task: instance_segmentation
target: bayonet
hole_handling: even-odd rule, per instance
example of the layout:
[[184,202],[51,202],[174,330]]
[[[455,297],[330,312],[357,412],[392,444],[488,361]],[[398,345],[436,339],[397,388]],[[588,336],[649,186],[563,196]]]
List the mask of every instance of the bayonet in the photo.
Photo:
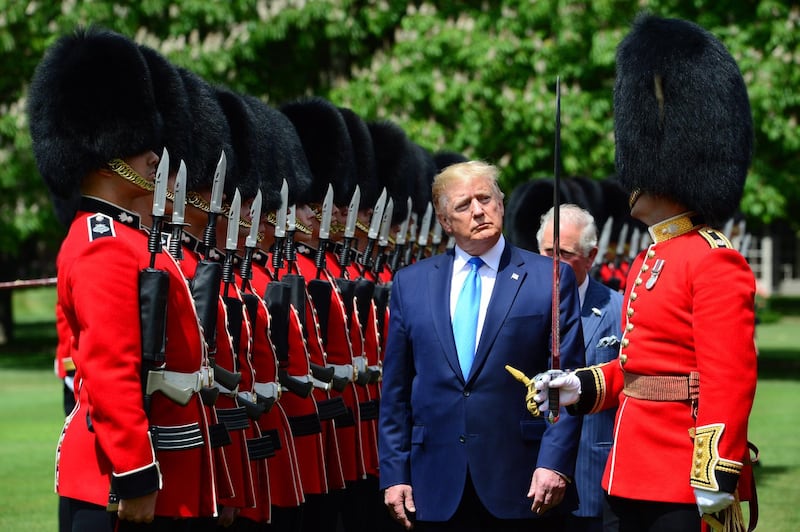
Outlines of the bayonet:
[[373,267],[373,271],[376,275],[382,273],[384,267],[387,259],[386,254],[386,248],[388,247],[389,239],[389,230],[390,232],[393,213],[393,200],[389,197],[382,217],[378,240],[378,253]]
[[638,227],[634,227],[632,234],[628,252],[627,260],[629,264],[633,261],[638,254],[640,247],[640,231]]
[[[287,268],[291,271],[293,265],[296,260],[296,253],[294,245],[294,235],[297,228],[296,215],[296,205],[292,204],[288,209],[287,218],[287,227],[284,250],[285,257],[289,264],[288,264]],[[287,203],[288,201],[288,195],[287,197]]]
[[372,256],[375,244],[379,237],[382,222],[387,200],[387,190],[384,188],[377,200],[373,209],[367,236],[368,240],[364,251],[361,255],[358,262],[363,266],[369,270],[372,266]]
[[252,257],[258,242],[258,230],[260,222],[262,206],[263,200],[261,190],[258,190],[254,199],[250,207],[249,217],[251,222],[250,230],[245,240],[245,252],[240,269],[243,287],[252,277]]
[[280,195],[280,205],[276,212],[275,232],[274,233],[275,240],[273,249],[272,262],[274,270],[274,278],[278,281],[279,271],[283,266],[283,249],[287,225],[288,209],[288,184],[284,178],[281,186]]
[[401,267],[401,263],[404,257],[408,230],[412,214],[412,202],[411,198],[407,198],[407,213],[406,217],[401,224],[395,239],[395,246],[392,254],[391,267],[392,271],[395,272]]
[[319,239],[317,252],[315,258],[315,265],[317,269],[316,279],[319,279],[326,266],[326,253],[329,240],[331,222],[332,218],[333,200],[334,193],[331,185],[329,184],[323,200],[321,212],[321,218],[319,232]]
[[613,217],[609,216],[606,220],[602,229],[598,245],[598,252],[593,263],[593,267],[599,267],[604,261],[610,240],[611,232],[613,225]]
[[172,232],[169,247],[170,254],[177,260],[183,259],[182,246],[182,234],[185,223],[186,183],[186,169],[185,162],[181,159],[175,182],[173,195],[172,228]]
[[360,201],[360,187],[356,185],[348,207],[347,215],[342,246],[339,258],[340,276],[345,277],[346,268],[350,263],[350,258],[352,242],[355,234],[356,223]]
[[425,249],[428,243],[429,234],[433,215],[433,209],[432,205],[429,201],[421,222],[417,242],[418,245],[416,259],[418,261],[425,258]]
[[411,264],[414,246],[417,241],[418,231],[418,215],[416,212],[412,212],[410,219],[408,235],[408,244],[406,247],[403,262],[405,266]]
[[225,296],[227,297],[228,288],[235,280],[233,269],[233,259],[238,247],[240,210],[241,206],[241,196],[237,187],[230,207],[227,219],[227,228],[225,250],[225,260],[223,266],[222,279],[225,284]]
[[150,261],[150,268],[155,268],[156,255],[161,252],[162,247],[161,236],[161,231],[164,217],[167,194],[167,185],[169,170],[169,154],[165,146],[163,150],[157,169],[155,181],[152,211],[152,217],[153,221],[151,230],[148,236],[148,250],[151,254]]
[[624,252],[625,245],[627,237],[628,229],[628,224],[624,223],[622,227],[618,236],[617,245],[615,251],[614,264],[617,268],[620,266]]
[[438,218],[434,217],[433,220],[432,248],[432,254],[438,254],[439,250],[442,240],[442,232],[443,230]]
[[214,179],[212,185],[211,199],[209,204],[208,221],[203,234],[203,242],[205,249],[205,258],[210,259],[216,247],[216,230],[217,218],[222,212],[222,200],[227,166],[225,152],[222,150],[215,171]]

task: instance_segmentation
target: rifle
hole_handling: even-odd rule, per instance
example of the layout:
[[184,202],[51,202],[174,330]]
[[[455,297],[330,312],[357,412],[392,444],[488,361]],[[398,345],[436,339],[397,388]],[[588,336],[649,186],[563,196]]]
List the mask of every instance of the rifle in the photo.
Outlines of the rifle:
[[384,212],[386,206],[387,192],[384,187],[374,206],[368,231],[368,240],[364,251],[359,257],[357,261],[366,270],[370,270],[373,265],[372,256],[377,239],[378,239]]
[[174,385],[165,378],[166,353],[165,355],[166,339],[167,299],[169,291],[169,272],[155,268],[156,259],[162,249],[161,234],[165,211],[169,165],[169,154],[165,147],[157,169],[152,211],[153,224],[148,237],[148,250],[150,254],[150,263],[148,267],[140,271],[138,280],[142,351],[142,360],[141,373],[144,411],[149,415],[152,394],[158,391],[165,395],[178,404],[187,405],[196,387],[183,387]]
[[[233,259],[238,249],[239,226],[241,206],[241,196],[238,187],[235,191],[228,215],[225,251],[225,258],[222,269],[223,293],[223,300],[228,314],[228,332],[231,337],[233,346],[232,357],[232,372],[242,376],[237,370],[237,359],[241,346],[241,332],[244,319],[244,310],[243,301],[237,297],[228,295],[231,287],[235,285],[235,275],[233,269]],[[237,404],[245,408],[247,415],[250,419],[258,419],[265,410],[265,405],[251,401],[246,393],[239,393],[238,388],[229,389],[237,395]]]
[[391,226],[391,221],[393,213],[393,200],[389,197],[382,217],[378,240],[378,250],[376,259],[373,265],[373,272],[377,277],[382,273],[387,261],[386,250],[389,241],[388,236]]

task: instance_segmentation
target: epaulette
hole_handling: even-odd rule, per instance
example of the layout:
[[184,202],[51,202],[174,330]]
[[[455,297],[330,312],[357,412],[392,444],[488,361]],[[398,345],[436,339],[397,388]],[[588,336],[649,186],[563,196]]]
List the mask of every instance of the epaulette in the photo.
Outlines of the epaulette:
[[721,248],[733,248],[732,244],[724,234],[710,227],[703,227],[698,232],[708,243],[712,249]]
[[87,218],[88,238],[90,242],[103,237],[116,237],[116,233],[114,225],[114,219],[110,216],[103,213],[95,213]]

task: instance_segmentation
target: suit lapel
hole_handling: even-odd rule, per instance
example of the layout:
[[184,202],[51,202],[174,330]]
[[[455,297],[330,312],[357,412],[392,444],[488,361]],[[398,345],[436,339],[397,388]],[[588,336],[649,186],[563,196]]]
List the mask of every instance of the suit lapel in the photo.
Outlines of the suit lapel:
[[526,273],[521,267],[525,262],[512,246],[506,243],[499,265],[492,296],[488,306],[479,345],[477,349],[470,380],[473,380],[480,371],[487,358],[493,344],[509,312],[518,292],[524,281]]
[[[587,348],[602,320],[602,314],[606,311],[603,304],[598,299],[603,293],[598,284],[594,281],[590,279],[585,298],[581,311],[581,318],[585,343]],[[594,309],[597,309],[601,314],[597,315]]]
[[445,255],[441,255],[441,260],[437,260],[433,265],[431,273],[428,277],[428,284],[427,288],[430,295],[431,313],[434,327],[441,343],[446,360],[456,374],[461,376],[461,371],[454,339],[450,314],[450,297],[454,252],[450,249]]

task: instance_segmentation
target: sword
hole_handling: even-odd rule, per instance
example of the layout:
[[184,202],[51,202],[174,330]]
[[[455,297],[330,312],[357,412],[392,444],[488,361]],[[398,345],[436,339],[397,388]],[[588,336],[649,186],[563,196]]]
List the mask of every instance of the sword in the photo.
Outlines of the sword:
[[[560,77],[557,77],[556,82],[555,138],[554,159],[554,182],[553,203],[554,207],[553,226],[553,276],[552,299],[552,310],[551,321],[552,325],[551,342],[551,370],[560,370],[560,276],[560,224],[559,220],[560,208],[560,199],[559,195],[560,183],[560,151],[561,147],[560,120]],[[549,399],[548,421],[553,424],[559,420],[559,390],[555,388],[549,388]]]
[[432,205],[429,201],[421,222],[417,242],[418,246],[417,250],[416,259],[418,261],[423,259],[425,255],[425,248],[428,244],[428,240],[432,219]]
[[157,254],[162,251],[161,233],[164,217],[167,192],[167,185],[169,170],[169,154],[165,146],[158,165],[156,174],[154,195],[153,199],[152,214],[153,223],[148,238],[148,250],[151,255],[149,268],[154,269]]
[[372,214],[368,234],[368,239],[366,248],[357,261],[368,270],[372,267],[372,256],[375,244],[379,236],[379,233],[383,219],[383,214],[386,206],[387,198],[387,190],[384,188],[376,202]]
[[181,159],[174,187],[173,197],[172,228],[171,238],[169,244],[169,253],[177,260],[181,260],[183,256],[182,236],[183,226],[187,225],[185,221],[186,189],[186,175],[187,173],[185,163]]
[[274,269],[274,279],[277,281],[279,277],[279,269],[283,267],[283,249],[285,238],[287,224],[288,196],[288,184],[284,178],[280,192],[281,203],[276,212],[275,233],[274,237],[275,241],[273,249],[272,261],[272,265]]
[[358,212],[358,208],[360,201],[360,189],[357,184],[348,207],[348,211],[346,221],[342,246],[339,258],[340,274],[341,278],[346,278],[346,268],[350,263],[351,248],[355,233],[356,223]]
[[391,224],[393,213],[393,200],[389,198],[386,205],[381,222],[378,240],[378,253],[373,268],[373,272],[377,275],[382,273],[387,260],[386,249],[388,246],[388,236],[391,228]]
[[203,242],[205,249],[205,258],[210,259],[216,247],[216,224],[218,215],[222,212],[222,200],[227,166],[225,152],[222,150],[215,172],[212,188],[211,198],[208,216],[208,222],[203,234]]

